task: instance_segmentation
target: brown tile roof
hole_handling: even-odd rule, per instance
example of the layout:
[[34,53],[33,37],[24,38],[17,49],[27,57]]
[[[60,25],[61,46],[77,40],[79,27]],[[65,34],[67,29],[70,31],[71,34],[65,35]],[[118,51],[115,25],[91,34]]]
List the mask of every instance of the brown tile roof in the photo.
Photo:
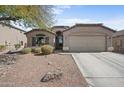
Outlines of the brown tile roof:
[[89,26],[87,27],[94,26],[99,26],[109,30],[113,32],[115,32],[117,31],[105,26],[101,23],[96,23],[98,24],[76,24],[73,26],[63,31],[64,32],[69,30],[75,27],[85,26],[85,27]]
[[52,34],[56,34],[54,32],[44,29],[33,29],[29,31],[25,33],[25,34],[35,31],[44,31],[48,32]]
[[50,29],[57,28],[65,28],[65,29],[70,27],[68,26],[54,26]]
[[119,30],[121,31],[116,31],[118,32],[114,33],[113,37],[120,36],[124,36],[124,30]]
[[100,23],[96,23],[98,24],[77,24],[74,26],[102,26],[104,24]]

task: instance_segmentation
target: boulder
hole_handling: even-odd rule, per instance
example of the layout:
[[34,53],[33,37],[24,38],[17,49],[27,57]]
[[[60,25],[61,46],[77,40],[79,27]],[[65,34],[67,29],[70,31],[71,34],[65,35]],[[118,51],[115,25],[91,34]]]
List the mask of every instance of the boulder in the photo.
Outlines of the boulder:
[[16,56],[17,55],[7,54],[4,54],[0,55],[0,65],[7,65],[14,64],[16,59],[17,59]]
[[42,77],[41,82],[47,82],[52,80],[56,80],[60,79],[63,73],[62,72],[62,71],[57,69],[57,70],[49,72],[48,72]]

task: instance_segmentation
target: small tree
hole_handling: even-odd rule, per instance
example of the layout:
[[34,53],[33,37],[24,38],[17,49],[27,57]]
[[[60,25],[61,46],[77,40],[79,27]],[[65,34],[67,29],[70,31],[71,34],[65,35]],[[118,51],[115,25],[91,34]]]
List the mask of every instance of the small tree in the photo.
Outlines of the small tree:
[[7,6],[1,5],[0,8],[0,21],[5,22],[9,24],[10,24],[12,20],[14,23],[18,23],[20,25],[27,27],[38,27],[36,26],[44,28],[51,26],[52,23],[54,22],[53,17],[53,6],[47,5],[41,5],[43,6],[35,5],[5,5]]

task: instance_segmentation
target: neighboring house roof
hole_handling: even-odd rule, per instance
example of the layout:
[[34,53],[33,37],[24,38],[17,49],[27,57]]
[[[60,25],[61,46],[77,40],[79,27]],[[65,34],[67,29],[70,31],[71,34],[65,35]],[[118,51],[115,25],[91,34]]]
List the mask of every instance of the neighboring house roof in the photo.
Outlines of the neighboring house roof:
[[33,29],[25,33],[26,34],[36,31],[45,31],[52,34],[56,34],[54,32],[44,29]]
[[119,30],[121,31],[116,31],[118,32],[114,33],[113,37],[120,36],[124,36],[124,30]]
[[1,25],[6,26],[19,30],[23,32],[27,32],[26,31],[16,27],[9,24],[8,24],[1,22],[0,23]]
[[88,27],[95,26],[99,26],[109,30],[113,32],[115,32],[117,31],[105,26],[101,23],[97,23],[99,24],[76,24],[73,26],[63,31],[64,32],[76,27],[82,27],[80,26]]

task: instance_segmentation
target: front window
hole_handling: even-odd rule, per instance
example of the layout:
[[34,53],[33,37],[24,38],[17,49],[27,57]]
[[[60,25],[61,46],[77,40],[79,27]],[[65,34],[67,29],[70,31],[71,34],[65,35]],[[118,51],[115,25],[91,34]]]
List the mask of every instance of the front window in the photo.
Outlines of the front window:
[[[37,34],[34,41],[32,41],[32,43],[35,47],[36,45],[39,46],[46,44],[49,44],[49,37],[45,36],[47,35],[41,34]],[[35,43],[35,44],[34,45],[34,43]]]

